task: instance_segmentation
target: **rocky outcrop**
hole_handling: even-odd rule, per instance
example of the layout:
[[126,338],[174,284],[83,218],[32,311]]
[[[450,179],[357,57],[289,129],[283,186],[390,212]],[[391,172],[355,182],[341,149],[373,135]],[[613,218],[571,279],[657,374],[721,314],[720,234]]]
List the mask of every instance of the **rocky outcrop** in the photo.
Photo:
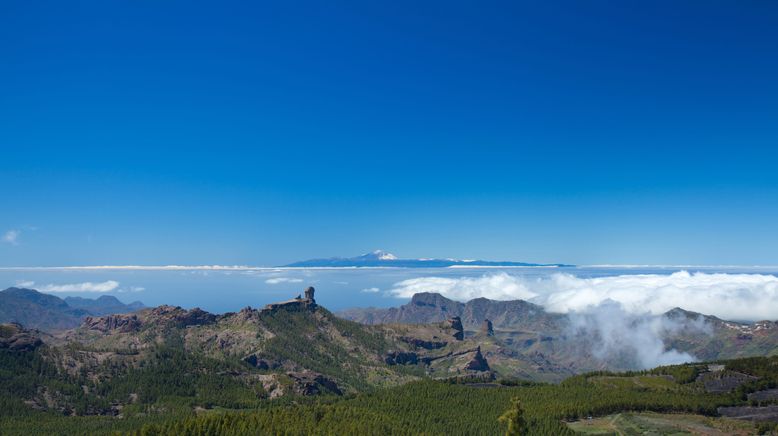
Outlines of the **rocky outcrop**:
[[445,347],[449,343],[444,341],[439,341],[425,340],[417,338],[409,337],[400,337],[399,339],[404,342],[417,348],[421,348],[429,350],[438,349]]
[[471,360],[465,365],[464,369],[471,371],[489,371],[490,368],[486,359],[482,354],[479,346],[476,350]]
[[105,333],[116,331],[123,333],[135,332],[139,330],[141,326],[141,322],[136,315],[133,314],[129,315],[111,315],[99,317],[86,317],[82,325],[82,327],[88,330],[96,330]]
[[488,319],[485,319],[482,324],[481,327],[480,332],[485,335],[490,336],[494,336],[494,331],[492,322]]
[[181,327],[212,324],[216,321],[216,316],[199,308],[195,308],[190,310],[186,310],[178,306],[162,305],[151,310],[150,317],[158,322],[173,323]]
[[315,303],[315,299],[314,296],[315,292],[315,288],[311,286],[310,286],[306,288],[304,292],[305,298]]
[[281,302],[269,304],[265,306],[265,311],[289,310],[300,311],[304,310],[311,311],[315,310],[317,306],[314,296],[315,290],[313,287],[307,287],[304,292],[305,298],[300,295],[293,299]]
[[293,380],[293,391],[299,395],[307,396],[319,394],[326,391],[338,395],[342,395],[343,393],[335,381],[321,374],[311,371],[302,371],[300,372],[288,372],[287,375]]
[[250,365],[256,368],[263,370],[268,370],[280,368],[283,365],[279,362],[274,360],[265,359],[261,358],[255,354],[253,354],[244,358],[243,360]]
[[460,316],[456,316],[451,318],[447,321],[450,328],[454,330],[453,336],[456,340],[461,341],[464,339],[464,330]]
[[419,358],[418,354],[414,352],[409,352],[395,351],[387,354],[384,360],[389,365],[396,365],[419,364]]
[[32,351],[43,344],[43,342],[35,331],[24,329],[20,324],[14,323],[0,324],[0,349],[6,349],[19,352]]

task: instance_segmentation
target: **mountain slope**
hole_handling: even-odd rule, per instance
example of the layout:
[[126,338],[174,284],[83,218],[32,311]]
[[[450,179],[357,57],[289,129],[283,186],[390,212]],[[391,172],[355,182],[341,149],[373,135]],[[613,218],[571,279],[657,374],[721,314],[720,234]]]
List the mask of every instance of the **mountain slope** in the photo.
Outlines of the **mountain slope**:
[[225,366],[234,381],[249,386],[259,386],[270,397],[298,394],[359,392],[385,386],[392,386],[423,377],[446,377],[471,374],[490,377],[489,369],[474,340],[463,340],[461,324],[453,320],[434,324],[409,326],[367,326],[340,318],[315,303],[310,287],[305,297],[269,305],[262,309],[245,308],[239,312],[214,315],[196,308],[189,310],[171,306],[161,306],[131,314],[87,317],[81,326],[60,336],[51,345],[57,349],[59,366],[72,369],[72,375],[83,374],[94,379],[117,376],[105,373],[105,368],[140,368],[154,365],[161,350],[171,350],[185,356],[197,356]]
[[69,307],[86,310],[92,315],[103,315],[119,313],[124,313],[136,311],[145,308],[145,305],[139,301],[132,302],[127,304],[123,303],[114,296],[103,295],[95,299],[91,299],[79,297],[66,297],[64,300]]
[[96,300],[69,297],[65,300],[55,296],[29,289],[12,287],[0,292],[0,323],[17,322],[26,327],[40,329],[46,331],[56,331],[74,328],[81,324],[82,320],[89,315],[100,315],[108,313],[120,313],[131,312],[143,306],[142,303],[136,302],[126,306],[113,296],[102,296]]
[[84,316],[88,315],[88,311],[70,307],[60,298],[38,292],[34,290],[12,287],[0,292],[0,322],[17,322],[27,327],[37,328],[45,330],[58,330],[76,327]]

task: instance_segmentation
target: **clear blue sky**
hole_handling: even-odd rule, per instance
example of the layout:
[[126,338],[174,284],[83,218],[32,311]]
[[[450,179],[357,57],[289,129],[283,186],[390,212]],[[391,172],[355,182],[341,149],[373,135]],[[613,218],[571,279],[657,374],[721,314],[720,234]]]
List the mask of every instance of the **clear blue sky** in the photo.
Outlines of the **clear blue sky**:
[[357,254],[382,247],[402,257],[454,257],[549,262],[616,263],[778,264],[778,3],[773,1],[565,2],[254,2],[144,1],[36,2],[19,0],[0,3],[0,265],[191,264],[275,265],[312,257]]

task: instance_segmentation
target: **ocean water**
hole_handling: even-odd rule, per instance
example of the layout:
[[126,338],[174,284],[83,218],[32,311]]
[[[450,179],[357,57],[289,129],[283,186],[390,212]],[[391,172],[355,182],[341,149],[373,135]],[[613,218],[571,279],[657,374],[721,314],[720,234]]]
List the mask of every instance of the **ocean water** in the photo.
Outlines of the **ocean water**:
[[669,275],[679,271],[698,272],[709,274],[750,274],[776,276],[778,267],[724,267],[634,266],[599,266],[594,267],[546,268],[531,267],[521,268],[445,268],[423,269],[397,268],[311,269],[241,269],[237,270],[199,269],[154,270],[142,269],[63,269],[59,268],[21,269],[0,269],[0,289],[12,286],[23,286],[41,290],[61,297],[76,296],[95,298],[101,295],[113,295],[125,302],[140,301],[149,306],[168,304],[190,308],[197,307],[216,313],[235,311],[247,306],[260,307],[266,304],[295,297],[308,286],[315,286],[317,302],[333,311],[354,307],[388,307],[401,305],[409,300],[408,296],[398,296],[392,290],[397,288],[397,284],[406,280],[432,277],[456,280],[467,278],[475,279],[500,275],[519,277],[527,283],[545,280],[556,274],[563,274],[580,278],[588,278],[650,274]]

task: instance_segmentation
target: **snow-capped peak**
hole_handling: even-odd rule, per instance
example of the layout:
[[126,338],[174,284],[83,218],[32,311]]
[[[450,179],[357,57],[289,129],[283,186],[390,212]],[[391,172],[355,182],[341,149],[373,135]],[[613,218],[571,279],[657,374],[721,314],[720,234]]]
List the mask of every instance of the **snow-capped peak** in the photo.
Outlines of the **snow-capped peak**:
[[364,256],[364,257],[368,257],[380,260],[397,260],[398,258],[394,255],[390,253],[382,251],[383,250],[376,250],[372,252]]

